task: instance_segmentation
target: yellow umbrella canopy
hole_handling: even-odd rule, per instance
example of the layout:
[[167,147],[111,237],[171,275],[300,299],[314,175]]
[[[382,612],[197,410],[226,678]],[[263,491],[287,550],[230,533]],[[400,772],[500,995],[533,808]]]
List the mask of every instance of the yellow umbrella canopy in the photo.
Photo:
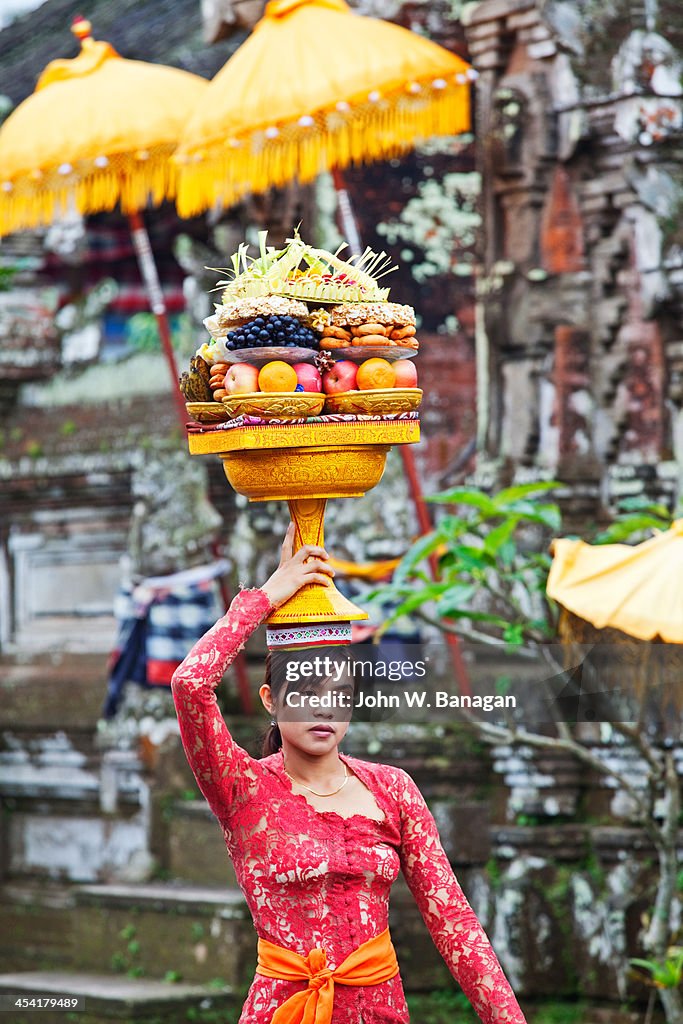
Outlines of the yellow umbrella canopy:
[[184,131],[176,157],[181,166],[177,203],[180,216],[192,216],[220,201],[227,205],[248,193],[283,184],[295,177],[305,183],[324,170],[396,155],[414,146],[419,139],[439,134],[457,134],[470,128],[469,79],[475,74],[466,62],[429,40],[391,23],[354,14],[343,0],[271,0],[253,32],[213,80]]
[[176,165],[169,160],[188,117],[205,95],[209,83],[200,77],[178,69],[121,58],[108,43],[91,39],[89,22],[78,18],[72,29],[81,40],[81,53],[74,59],[52,61],[41,74],[34,92],[9,116],[0,129],[0,234],[49,223],[71,201],[81,215],[111,209],[119,202],[125,214],[143,208],[149,200],[156,204],[175,195]]
[[552,564],[547,585],[547,594],[565,609],[599,629],[612,628],[641,640],[660,639],[666,643],[683,644],[683,519],[678,519],[669,529],[638,545],[613,544],[592,546],[580,540],[561,539],[554,542]]

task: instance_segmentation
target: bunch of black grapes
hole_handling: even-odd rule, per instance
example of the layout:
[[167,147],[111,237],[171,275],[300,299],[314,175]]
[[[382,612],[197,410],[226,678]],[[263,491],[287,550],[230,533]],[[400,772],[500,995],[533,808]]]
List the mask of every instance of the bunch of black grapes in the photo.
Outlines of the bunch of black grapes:
[[228,333],[226,347],[231,351],[247,348],[262,348],[274,346],[299,347],[318,350],[318,335],[295,318],[288,316],[260,316]]

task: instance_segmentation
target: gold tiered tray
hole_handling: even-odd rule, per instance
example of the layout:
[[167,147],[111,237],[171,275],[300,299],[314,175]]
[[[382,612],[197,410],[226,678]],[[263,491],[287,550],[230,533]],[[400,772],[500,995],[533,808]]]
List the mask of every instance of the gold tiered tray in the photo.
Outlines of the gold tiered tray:
[[[190,454],[216,454],[221,458],[226,476],[232,487],[251,501],[286,500],[296,527],[295,550],[305,544],[324,545],[324,514],[327,498],[360,497],[381,480],[389,448],[395,444],[414,443],[420,440],[419,420],[415,418],[393,419],[320,421],[274,424],[247,424],[225,428],[208,428],[188,434]],[[269,616],[268,623],[340,622],[368,618],[367,613],[349,601],[333,586],[310,583]]]

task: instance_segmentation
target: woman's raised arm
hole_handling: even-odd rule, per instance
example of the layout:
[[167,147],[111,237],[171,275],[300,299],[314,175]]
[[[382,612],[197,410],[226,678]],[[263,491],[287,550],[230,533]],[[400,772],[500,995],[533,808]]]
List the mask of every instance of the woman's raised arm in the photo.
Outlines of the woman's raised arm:
[[179,722],[181,739],[189,762],[199,786],[215,815],[224,821],[236,799],[239,789],[247,789],[257,780],[252,768],[253,759],[231,736],[218,706],[215,691],[224,674],[250,636],[270,611],[283,603],[307,583],[318,582],[329,583],[329,577],[334,574],[323,548],[306,545],[293,554],[294,524],[288,529],[282,548],[279,566],[262,588],[242,591],[235,597],[228,611],[195,645],[173,675],[171,686]]
[[400,770],[403,781],[401,800],[401,827],[402,839],[400,853],[402,870],[436,946],[454,977],[484,1024],[526,1024],[524,1016],[487,936],[467,900],[455,876],[441,843],[436,824],[419,789],[408,774]]
[[228,611],[195,645],[173,675],[171,686],[177,713],[183,747],[200,789],[217,817],[224,818],[236,795],[236,788],[245,781],[252,758],[231,736],[218,706],[215,689],[251,634],[273,607],[264,590],[242,590],[234,599]]

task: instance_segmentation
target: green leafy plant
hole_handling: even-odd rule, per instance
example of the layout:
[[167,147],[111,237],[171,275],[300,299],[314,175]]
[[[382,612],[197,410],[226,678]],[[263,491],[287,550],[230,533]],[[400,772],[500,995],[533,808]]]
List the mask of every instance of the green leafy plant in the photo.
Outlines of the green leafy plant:
[[666,960],[660,961],[638,958],[631,958],[629,962],[633,966],[642,968],[646,972],[645,977],[638,975],[647,983],[659,989],[674,989],[679,987],[683,981],[683,947],[672,946],[668,948]]
[[477,1017],[465,996],[459,991],[449,989],[432,991],[429,995],[414,994],[407,994],[406,1001],[411,1017],[417,1019],[423,1024],[476,1024]]
[[[493,495],[473,487],[460,487],[432,496],[441,513],[435,527],[412,546],[401,561],[390,584],[375,590],[372,596],[394,604],[383,630],[402,615],[411,614],[447,633],[529,657],[543,657],[555,673],[563,671],[546,640],[556,640],[557,610],[546,594],[551,538],[561,533],[560,510],[547,493],[559,485],[552,483],[509,487]],[[683,957],[675,933],[681,910],[681,876],[677,838],[683,814],[679,773],[673,751],[650,733],[644,703],[629,722],[616,715],[608,722],[613,735],[645,763],[642,781],[636,782],[619,768],[618,764],[585,741],[575,724],[559,716],[551,732],[531,730],[512,718],[500,724],[460,709],[476,736],[487,742],[569,754],[630,798],[633,822],[639,825],[656,850],[653,912],[643,926],[640,942],[649,960],[632,960],[629,965],[644,968],[669,1024],[683,1024]],[[668,508],[640,498],[623,500],[611,525],[587,538],[595,543],[640,542],[657,530],[666,530],[674,518]],[[624,974],[630,963],[615,949],[615,968]],[[534,824],[531,815],[519,815],[518,824]]]
[[644,496],[634,496],[620,501],[613,522],[605,529],[596,534],[592,542],[598,544],[633,542],[647,539],[652,530],[665,530],[670,527],[675,517],[666,506],[652,502]]
[[144,976],[145,972],[143,967],[137,962],[142,948],[137,937],[137,929],[133,923],[129,922],[119,932],[119,937],[125,944],[125,950],[118,951],[113,954],[111,960],[111,969],[118,973],[125,973],[130,977],[138,978]]
[[124,973],[127,968],[127,960],[123,953],[117,951],[112,956],[110,961],[111,969],[116,973]]
[[32,459],[38,459],[45,453],[42,444],[36,440],[31,440],[26,443],[25,448],[26,454]]
[[[149,312],[135,313],[126,323],[126,339],[131,349],[138,352],[162,352],[161,344],[155,315]],[[171,339],[174,350],[185,353],[196,346],[196,340],[189,319],[184,313],[170,318]]]
[[12,286],[13,280],[17,272],[17,268],[8,266],[0,266],[0,292],[9,290]]
[[[541,498],[558,485],[555,481],[509,487],[492,496],[474,487],[460,487],[434,495],[427,500],[446,508],[435,528],[416,542],[404,557],[395,572],[391,584],[373,592],[394,605],[392,613],[382,626],[383,630],[404,614],[415,613],[449,631],[486,643],[519,646],[528,641],[549,639],[555,633],[555,611],[545,597],[545,584],[550,564],[547,543],[562,525],[558,504]],[[432,580],[423,564],[428,559],[435,561],[439,579]]]

